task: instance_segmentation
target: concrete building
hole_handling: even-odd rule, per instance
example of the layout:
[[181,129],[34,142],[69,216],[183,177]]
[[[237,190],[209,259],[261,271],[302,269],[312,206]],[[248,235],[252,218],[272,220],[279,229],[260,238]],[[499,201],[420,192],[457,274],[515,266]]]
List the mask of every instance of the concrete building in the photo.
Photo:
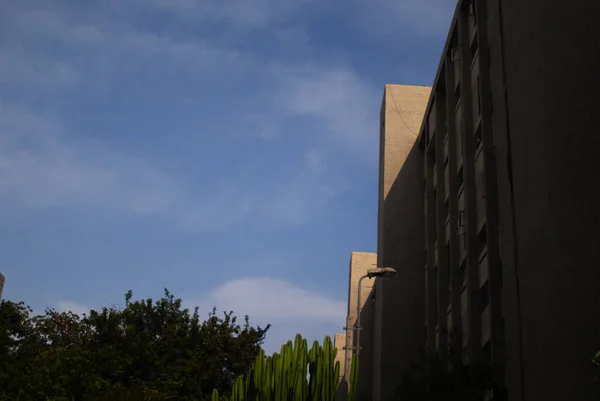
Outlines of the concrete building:
[[453,363],[485,362],[504,370],[510,400],[589,400],[595,393],[590,363],[582,356],[592,354],[600,343],[597,332],[600,321],[600,270],[594,266],[600,255],[600,234],[592,221],[600,222],[600,190],[582,188],[598,180],[593,160],[600,146],[600,139],[589,132],[600,125],[600,116],[595,111],[599,86],[597,76],[600,58],[593,56],[600,47],[598,32],[592,29],[600,15],[600,3],[593,1],[462,1],[457,6],[417,143],[424,157],[426,257],[426,352]]
[[423,284],[424,245],[423,204],[423,167],[424,157],[415,144],[431,91],[431,87],[397,85],[386,85],[381,111],[379,189],[378,253],[352,253],[350,269],[347,345],[352,344],[346,351],[346,373],[349,374],[349,366],[355,345],[354,338],[357,310],[358,280],[372,267],[395,267],[398,271],[397,277],[378,281],[365,280],[361,289],[361,342],[359,380],[357,388],[357,400],[371,400],[383,393],[383,399],[388,399],[398,384],[399,373],[409,368],[410,363],[419,360],[419,351],[424,346],[423,327],[425,308],[425,290]]
[[[373,400],[389,399],[400,381],[398,372],[406,371],[411,363],[418,360],[423,343],[423,326],[425,311],[425,290],[423,284],[424,246],[423,153],[414,146],[431,91],[429,87],[394,85],[386,85],[381,110],[380,138],[378,228],[377,239],[377,267],[394,267],[399,273],[394,279],[377,279],[375,294],[375,327],[372,376],[373,380]],[[361,372],[363,366],[361,358]]]
[[[375,253],[359,252],[352,252],[349,265],[349,272],[348,311],[346,323],[346,337],[344,377],[346,383],[349,383],[349,377],[351,370],[351,363],[352,355],[357,351],[357,317],[359,297],[359,280],[366,275],[368,269],[374,269],[377,265],[377,256]],[[361,312],[360,335],[360,356],[362,367],[360,368],[359,375],[366,375],[370,368],[373,350],[371,344],[373,344],[373,336],[375,332],[373,328],[373,316],[371,306],[374,280],[362,280],[360,291],[360,308]],[[360,379],[357,388],[357,400],[361,400],[361,396],[369,396],[372,391],[372,381]]]
[[345,372],[346,344],[346,334],[341,334],[337,333],[339,334],[335,334],[334,341],[334,345],[337,351],[335,362],[339,362],[340,366],[340,382],[337,389],[336,394],[336,401],[345,401],[347,398],[348,389],[347,384]]
[[600,16],[600,2],[593,0],[525,0],[460,0],[457,6],[431,92],[428,88],[388,85],[385,89],[381,117],[377,265],[397,268],[397,278],[376,281],[374,293],[374,312],[372,400],[388,401],[410,363],[427,354],[452,364],[484,362],[502,369],[511,401],[566,400],[592,400],[598,390],[592,381],[593,369],[587,358],[600,346],[600,269],[596,265],[600,257],[600,190],[596,157],[600,148],[598,101],[600,61],[600,33],[596,27]]
[[346,334],[341,334],[337,333],[339,334],[335,334],[334,341],[334,346],[337,350],[335,362],[340,362],[340,375],[342,379],[345,375],[345,365],[346,343]]

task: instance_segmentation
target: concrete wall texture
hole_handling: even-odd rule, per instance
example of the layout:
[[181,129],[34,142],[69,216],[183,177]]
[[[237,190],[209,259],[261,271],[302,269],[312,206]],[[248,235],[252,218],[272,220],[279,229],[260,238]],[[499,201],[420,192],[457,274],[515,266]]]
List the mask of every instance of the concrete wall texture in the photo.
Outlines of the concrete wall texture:
[[376,288],[374,342],[373,387],[372,400],[387,400],[399,383],[399,373],[408,368],[409,364],[417,360],[419,351],[423,344],[424,306],[423,269],[424,230],[422,222],[423,216],[423,157],[415,145],[431,88],[418,86],[386,85],[381,110],[379,177],[379,191],[377,261],[378,267],[393,267],[399,272],[393,279],[377,279]]
[[[377,401],[388,401],[411,363],[421,358],[421,352],[456,363],[490,363],[502,369],[510,401],[585,401],[595,399],[599,390],[593,383],[594,370],[588,358],[599,349],[600,303],[600,233],[600,192],[596,157],[600,148],[598,101],[600,61],[600,3],[596,0],[459,0],[432,88],[387,84],[381,108],[377,267],[394,267],[399,273],[394,279],[377,279],[371,299],[363,308],[365,326],[361,335],[365,361],[361,358],[361,396]],[[356,291],[350,284],[349,300]],[[373,373],[365,378],[365,369]]]
[[[347,327],[346,334],[345,371],[347,380],[350,373],[351,359],[355,351],[356,343],[356,330],[352,329],[356,327],[357,320],[358,294],[358,285],[360,278],[366,275],[368,269],[376,268],[377,256],[375,253],[360,252],[352,252],[349,264],[349,271],[348,310],[346,326]],[[373,286],[373,281],[368,279],[362,280],[360,307],[363,311],[364,305],[371,302],[371,297]],[[360,351],[365,354],[365,369],[361,369],[361,373],[366,369],[369,350],[368,342],[366,349]],[[369,324],[369,316],[361,315],[361,327],[365,324]],[[364,348],[364,334],[365,330],[363,329],[361,335],[361,342],[360,346]],[[362,381],[363,386],[368,385],[371,381]],[[369,338],[369,334],[367,334],[367,341]]]
[[345,358],[346,338],[346,334],[335,334],[334,341],[334,345],[337,350],[336,360],[334,361],[340,363],[340,376],[344,378],[345,372]]
[[598,329],[600,325],[600,233],[600,192],[594,183],[599,183],[597,157],[600,147],[598,102],[600,61],[600,35],[597,22],[600,18],[600,3],[594,0],[554,1],[532,0],[528,1],[504,0],[492,10],[489,17],[500,18],[503,30],[506,118],[513,213],[514,231],[512,237],[516,258],[512,268],[516,275],[520,314],[522,349],[522,394],[513,396],[515,400],[592,400],[597,390],[590,379],[592,374],[590,365],[584,356],[595,352],[599,344]]
[[348,390],[347,383],[345,376],[345,362],[346,334],[341,334],[337,333],[339,334],[335,334],[334,341],[334,345],[337,351],[335,362],[339,362],[340,366],[340,382],[337,389],[336,394],[336,401],[345,401],[347,397]]

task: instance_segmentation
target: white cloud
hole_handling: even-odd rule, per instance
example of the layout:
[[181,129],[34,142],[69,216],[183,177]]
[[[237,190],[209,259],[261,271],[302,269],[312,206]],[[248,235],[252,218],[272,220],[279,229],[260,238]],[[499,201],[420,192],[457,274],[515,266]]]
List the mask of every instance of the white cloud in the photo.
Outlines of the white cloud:
[[230,281],[216,288],[208,299],[201,300],[193,305],[199,305],[202,312],[210,310],[216,305],[218,311],[227,311],[232,310],[236,316],[241,317],[245,315],[249,316],[253,325],[262,325],[271,324],[272,328],[268,333],[264,348],[268,352],[278,351],[280,346],[287,341],[292,340],[298,332],[310,341],[317,340],[321,342],[326,335],[333,337],[343,327],[347,310],[347,301],[334,298],[330,295],[317,293],[308,289],[302,288],[288,281],[272,278],[243,278]]
[[365,141],[372,137],[373,128],[378,126],[373,124],[376,107],[377,92],[373,88],[365,84],[356,73],[348,69],[332,69],[330,70],[313,71],[303,76],[291,77],[286,84],[286,90],[283,94],[290,111],[302,115],[311,116],[324,119],[332,134],[340,137],[358,141]]
[[[350,68],[322,66],[318,63],[299,66],[294,63],[265,59],[199,38],[181,37],[138,29],[122,12],[110,17],[109,9],[66,9],[58,7],[59,2],[51,2],[43,9],[14,3],[0,20],[13,34],[0,51],[0,83],[9,84],[19,101],[15,102],[6,93],[0,94],[0,181],[0,201],[32,207],[79,206],[107,207],[127,212],[168,217],[182,227],[215,230],[223,229],[252,216],[259,216],[288,224],[302,224],[317,214],[345,189],[327,168],[316,168],[317,159],[309,157],[299,171],[291,172],[279,188],[270,188],[264,193],[257,193],[249,186],[241,190],[239,183],[229,179],[221,187],[194,185],[206,192],[201,193],[179,178],[166,174],[156,165],[85,138],[86,133],[69,131],[63,125],[59,115],[40,111],[39,104],[64,110],[73,102],[118,89],[120,85],[136,80],[154,85],[158,82],[181,82],[182,72],[187,86],[198,80],[210,81],[213,77],[262,79],[269,76],[273,85],[268,88],[258,112],[241,113],[239,121],[247,120],[260,132],[256,135],[269,138],[284,130],[284,119],[289,116],[301,116],[322,123],[324,131],[303,134],[329,138],[329,147],[349,149],[375,161],[376,121],[379,95]],[[291,1],[252,0],[253,8],[244,2],[232,1],[228,3],[180,0],[172,2],[155,0],[150,3],[137,2],[137,6],[162,7],[187,15],[190,11],[231,24],[241,20],[250,26],[261,27],[297,11],[301,5]],[[292,42],[307,42],[306,30],[293,26],[276,31]],[[59,44],[61,51],[48,53],[48,41]]]
[[279,75],[287,78],[281,79],[281,88],[278,99],[286,108],[286,112],[322,122],[325,130],[314,134],[330,137],[330,144],[334,144],[336,148],[350,150],[354,154],[358,153],[361,157],[372,159],[376,156],[376,146],[378,138],[378,110],[381,96],[378,90],[366,82],[352,69],[344,67],[320,68],[309,67],[303,70],[291,68],[280,70]]
[[318,294],[296,286],[288,281],[269,278],[248,278],[231,281],[221,286],[213,293],[211,300],[219,309],[235,311],[241,315],[249,315],[253,318],[267,321],[271,320],[304,319],[335,323],[343,323],[346,307],[346,302],[334,299],[330,296]]

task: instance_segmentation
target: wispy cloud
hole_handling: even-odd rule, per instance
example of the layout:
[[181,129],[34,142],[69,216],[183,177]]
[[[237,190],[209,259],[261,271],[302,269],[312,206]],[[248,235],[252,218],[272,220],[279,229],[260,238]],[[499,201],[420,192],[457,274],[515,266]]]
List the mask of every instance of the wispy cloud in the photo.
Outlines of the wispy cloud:
[[[349,66],[308,60],[302,64],[274,56],[262,57],[228,44],[173,30],[150,30],[128,18],[122,7],[141,7],[160,12],[173,12],[181,22],[192,15],[229,26],[239,23],[259,30],[301,11],[312,0],[275,2],[267,0],[212,2],[187,0],[142,2],[129,0],[121,5],[110,4],[105,7],[60,7],[61,2],[49,2],[45,8],[28,6],[25,2],[7,6],[0,23],[12,33],[0,52],[0,82],[5,90],[0,96],[0,140],[4,145],[0,152],[0,200],[31,207],[77,206],[108,207],[126,212],[167,217],[182,227],[221,229],[256,216],[288,224],[302,224],[319,213],[344,190],[344,179],[323,166],[324,158],[338,150],[374,160],[376,140],[378,92]],[[307,160],[297,168],[286,166],[290,171],[278,188],[256,191],[228,176],[220,186],[202,184],[192,188],[190,182],[162,171],[160,166],[89,137],[86,133],[69,130],[64,123],[64,109],[101,94],[116,92],[133,83],[142,88],[179,84],[183,89],[197,84],[196,97],[213,79],[246,84],[254,80],[269,83],[256,89],[263,95],[256,102],[251,86],[239,95],[241,104],[252,104],[253,108],[241,108],[235,119],[221,121],[221,126],[243,121],[256,137],[273,138],[290,131],[288,117],[304,119],[318,127],[315,131],[293,133],[313,138]],[[306,43],[306,31],[293,23],[275,31],[284,41]],[[221,116],[230,115],[231,104],[222,104]],[[316,153],[321,154],[318,167]]]
[[15,205],[42,207],[61,205],[104,205],[135,213],[154,214],[163,212],[173,205],[177,195],[168,178],[145,163],[119,154],[103,148],[100,144],[81,139],[75,140],[63,137],[63,129],[59,121],[17,107],[0,104],[0,199]]
[[429,37],[443,35],[448,31],[452,13],[457,4],[457,0],[429,0],[425,1],[403,0],[374,0],[367,3],[360,2],[359,7],[362,12],[363,29],[368,33],[376,35],[392,35],[400,33]]
[[249,314],[252,318],[263,320],[308,319],[334,323],[343,323],[345,312],[346,303],[341,300],[337,300],[324,294],[318,294],[296,286],[288,281],[270,278],[246,278],[232,281],[224,284],[215,290],[209,300],[202,300],[199,305],[212,304],[223,310],[233,310],[240,314]]
[[325,124],[326,130],[325,134],[330,134],[341,146],[349,144],[363,146],[369,143],[374,144],[376,140],[377,114],[377,99],[379,95],[376,89],[364,82],[355,72],[348,68],[339,67],[330,69],[309,69],[288,77],[287,81],[283,83],[282,100],[288,108],[289,112],[308,117],[319,119]]
[[249,315],[252,323],[264,326],[270,323],[272,327],[268,334],[265,349],[269,352],[275,351],[288,340],[292,340],[298,332],[310,341],[317,340],[322,341],[327,334],[332,337],[335,333],[340,331],[345,319],[347,302],[327,294],[320,294],[293,284],[284,280],[264,277],[252,278],[238,279],[225,283],[214,290],[210,297],[201,300],[196,303],[203,310],[210,310],[214,305],[218,310],[233,311],[238,316]]
[[[230,48],[220,46],[198,37],[176,37],[167,33],[160,34],[154,31],[145,31],[137,28],[126,18],[127,13],[109,14],[109,8],[83,12],[76,7],[72,10],[59,7],[55,5],[42,10],[23,7],[8,8],[10,12],[0,20],[12,34],[0,52],[0,71],[7,82],[33,87],[39,85],[69,87],[83,82],[88,92],[93,86],[96,91],[106,90],[105,86],[111,87],[125,79],[159,79],[164,80],[176,77],[183,73],[192,78],[211,71],[226,73],[228,68],[236,69],[238,52]],[[51,52],[48,45],[51,40],[58,44]]]
[[213,23],[223,23],[230,24],[233,29],[243,30],[252,29],[263,29],[272,24],[281,22],[291,17],[306,4],[310,4],[314,0],[283,0],[279,1],[267,0],[226,0],[222,1],[204,0],[126,0],[127,3],[141,7],[150,7],[164,11],[176,13],[183,18],[195,20],[204,20]]
[[319,213],[331,199],[343,192],[342,182],[336,182],[327,170],[322,152],[315,150],[309,151],[297,172],[292,171],[288,179],[278,186],[265,190],[237,183],[235,177],[227,177],[219,184],[203,183],[201,191],[193,190],[184,178],[167,174],[155,168],[145,160],[125,155],[99,142],[68,134],[55,116],[34,113],[26,109],[0,103],[0,201],[15,208],[30,207],[36,208],[63,207],[84,209],[95,208],[108,208],[127,213],[158,216],[172,221],[181,228],[205,231],[221,231],[252,217],[261,219],[265,223],[302,224]]

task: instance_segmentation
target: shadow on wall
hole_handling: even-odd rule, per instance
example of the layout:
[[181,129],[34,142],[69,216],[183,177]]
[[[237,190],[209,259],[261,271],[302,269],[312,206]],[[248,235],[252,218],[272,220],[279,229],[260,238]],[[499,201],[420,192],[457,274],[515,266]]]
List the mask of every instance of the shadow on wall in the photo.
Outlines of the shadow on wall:
[[383,239],[380,249],[380,265],[394,267],[398,273],[396,277],[388,279],[378,279],[375,307],[380,308],[382,327],[376,329],[372,336],[380,336],[381,344],[380,380],[381,401],[389,400],[400,383],[404,374],[410,369],[411,363],[419,361],[420,353],[425,343],[425,262],[424,175],[424,155],[415,144],[409,153],[384,202]]
[[348,390],[349,392],[348,384],[345,378],[343,377],[342,377],[336,391],[336,395],[335,400],[338,401],[346,401],[348,397]]
[[375,332],[375,289],[374,286],[361,311],[360,318],[362,327],[360,341],[361,350],[359,356],[359,378],[357,386],[356,401],[368,401],[372,399],[373,389],[374,346]]

